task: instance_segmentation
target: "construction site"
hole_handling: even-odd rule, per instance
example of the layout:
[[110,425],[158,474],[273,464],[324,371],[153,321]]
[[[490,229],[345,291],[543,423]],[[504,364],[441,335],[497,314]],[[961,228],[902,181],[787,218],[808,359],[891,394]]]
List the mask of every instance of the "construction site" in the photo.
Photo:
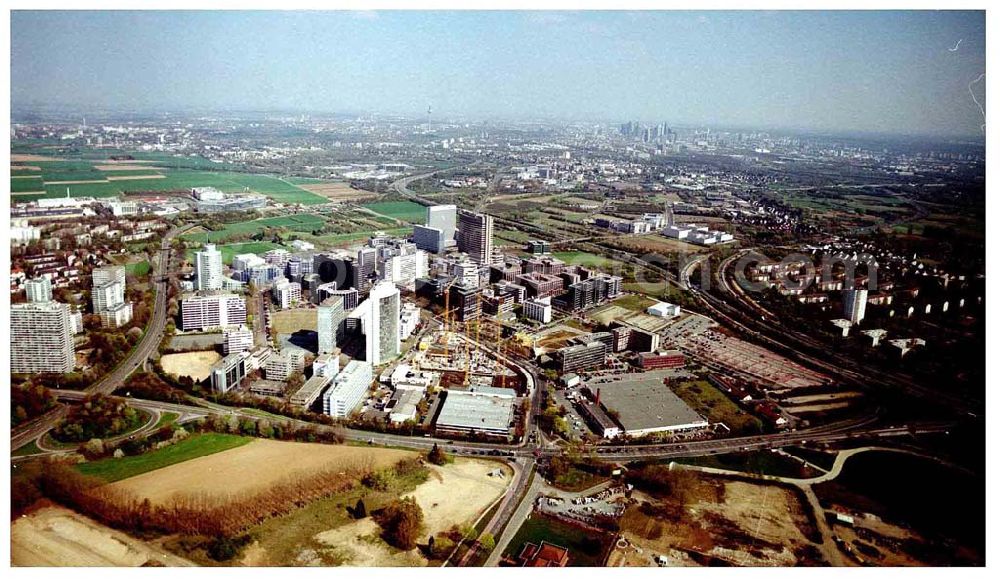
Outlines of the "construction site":
[[490,386],[520,389],[523,383],[518,374],[504,364],[492,353],[483,349],[480,345],[460,333],[444,331],[429,333],[419,345],[410,362],[412,366],[421,370],[434,373],[439,376],[438,387],[446,388],[462,386]]

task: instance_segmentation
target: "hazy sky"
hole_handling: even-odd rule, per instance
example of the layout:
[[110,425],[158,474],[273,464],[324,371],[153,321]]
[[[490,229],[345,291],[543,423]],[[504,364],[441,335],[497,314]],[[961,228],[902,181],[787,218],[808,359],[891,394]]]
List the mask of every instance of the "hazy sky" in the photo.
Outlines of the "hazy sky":
[[[831,130],[978,135],[982,119],[967,87],[985,68],[985,20],[983,12],[704,12],[13,12],[12,17],[12,104],[71,104],[85,107],[177,111],[190,107],[216,109],[282,109],[339,112],[371,111],[420,115],[431,105],[437,117],[550,117]],[[972,86],[983,103],[985,83]]]

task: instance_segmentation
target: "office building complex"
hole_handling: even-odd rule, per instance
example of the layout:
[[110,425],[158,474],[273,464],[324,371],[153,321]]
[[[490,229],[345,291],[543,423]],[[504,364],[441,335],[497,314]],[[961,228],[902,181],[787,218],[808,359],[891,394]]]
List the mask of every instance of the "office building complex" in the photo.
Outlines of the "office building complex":
[[555,352],[555,358],[561,373],[563,373],[602,366],[609,348],[605,342],[596,340],[584,344],[568,346]]
[[332,387],[324,394],[323,407],[324,413],[335,418],[343,418],[348,416],[361,402],[366,396],[373,379],[373,367],[368,361],[353,361],[349,362],[334,378]]
[[524,317],[533,320],[538,321],[544,324],[550,323],[552,318],[552,312],[551,299],[547,297],[540,299],[531,299],[523,302],[523,313]]
[[425,226],[437,229],[441,231],[445,240],[448,241],[455,239],[457,207],[454,205],[437,205],[427,207],[426,221]]
[[246,352],[237,352],[230,354],[213,364],[210,374],[211,387],[214,392],[219,393],[225,393],[238,386],[248,373],[249,367],[247,363],[248,355]]

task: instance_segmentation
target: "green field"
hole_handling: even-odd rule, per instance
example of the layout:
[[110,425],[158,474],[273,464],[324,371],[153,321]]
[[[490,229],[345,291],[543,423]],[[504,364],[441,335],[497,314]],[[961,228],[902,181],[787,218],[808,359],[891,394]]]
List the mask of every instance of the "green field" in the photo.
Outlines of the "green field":
[[525,244],[532,238],[530,234],[514,230],[500,230],[495,233],[496,238],[508,241],[517,244]]
[[[314,243],[319,247],[330,247],[345,246],[356,243],[367,241],[372,233],[370,230],[361,231],[338,234],[331,234],[318,236],[310,235],[303,235],[301,238],[306,241]],[[391,228],[380,230],[390,236],[401,236],[406,235],[412,232],[412,228],[407,227],[391,229]]]
[[756,417],[744,411],[724,394],[706,380],[692,381],[671,382],[670,389],[693,409],[704,417],[711,423],[721,422],[730,428],[733,434],[758,434],[763,430],[763,423]]
[[[265,175],[195,169],[161,169],[157,171],[102,171],[94,169],[94,161],[52,161],[30,162],[31,166],[42,167],[42,178],[11,177],[11,188],[13,193],[45,190],[45,194],[16,195],[17,201],[29,201],[40,198],[65,196],[68,187],[70,195],[81,197],[110,197],[119,195],[124,192],[153,192],[184,191],[196,187],[214,187],[223,191],[233,193],[247,190],[263,194],[279,203],[311,205],[327,203],[326,198],[307,191],[279,177]],[[164,178],[111,181],[106,180],[108,176],[120,176],[129,174],[148,175],[160,174]],[[99,183],[58,184],[54,181],[104,180]]]
[[553,256],[571,265],[578,265],[586,267],[609,269],[614,265],[621,263],[612,259],[586,252],[576,251],[566,251],[562,252],[552,252]]
[[411,223],[424,223],[426,216],[426,207],[411,201],[393,201],[389,202],[379,202],[367,204],[363,206],[377,213]]
[[598,567],[603,566],[611,543],[610,536],[575,527],[534,512],[512,538],[505,551],[505,556],[516,557],[528,542],[538,544],[543,540],[570,550],[569,566],[585,566]]
[[207,232],[184,234],[180,238],[184,240],[201,243],[221,241],[232,235],[255,234],[263,231],[267,228],[285,228],[292,231],[309,232],[325,226],[326,222],[323,217],[311,214],[298,214],[295,215],[276,217],[226,224],[223,229]]
[[151,266],[149,262],[144,260],[145,261],[130,263],[125,265],[125,269],[127,274],[138,277],[142,277],[148,275],[151,269]]
[[172,423],[177,420],[180,416],[180,414],[173,412],[167,412],[161,414],[160,418],[154,428],[158,429],[162,427]]
[[623,308],[638,312],[643,312],[649,307],[657,303],[655,300],[642,295],[624,295],[612,301],[612,304],[619,306]]
[[241,446],[251,441],[250,437],[211,433],[193,435],[175,444],[137,456],[132,456],[121,458],[111,458],[78,464],[74,467],[84,475],[97,477],[109,482],[114,482],[171,465]]
[[[278,248],[284,248],[281,245],[266,241],[254,241],[256,242],[239,243],[219,245],[215,248],[221,252],[223,264],[231,265],[234,256],[240,254],[263,254],[270,250]],[[195,254],[198,250],[197,248],[187,249],[186,256],[186,260],[192,263],[195,259]]]

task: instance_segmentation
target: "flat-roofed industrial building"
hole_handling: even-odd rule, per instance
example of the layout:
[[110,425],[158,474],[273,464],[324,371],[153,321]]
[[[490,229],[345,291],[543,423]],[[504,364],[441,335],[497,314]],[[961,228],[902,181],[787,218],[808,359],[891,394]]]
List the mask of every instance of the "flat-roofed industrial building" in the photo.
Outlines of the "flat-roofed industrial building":
[[651,372],[619,375],[613,378],[599,380],[588,384],[588,389],[605,411],[614,410],[618,422],[623,428],[626,436],[637,437],[659,432],[675,432],[692,430],[708,427],[708,422],[670,389],[664,381],[670,372]]
[[512,389],[490,388],[481,388],[477,391],[446,390],[447,394],[435,424],[436,430],[464,433],[473,433],[508,436],[513,421],[516,393]]

